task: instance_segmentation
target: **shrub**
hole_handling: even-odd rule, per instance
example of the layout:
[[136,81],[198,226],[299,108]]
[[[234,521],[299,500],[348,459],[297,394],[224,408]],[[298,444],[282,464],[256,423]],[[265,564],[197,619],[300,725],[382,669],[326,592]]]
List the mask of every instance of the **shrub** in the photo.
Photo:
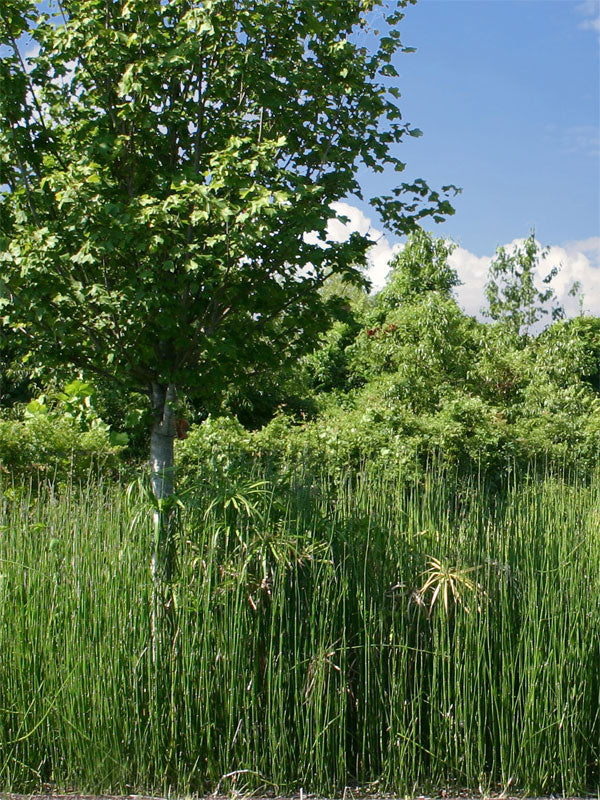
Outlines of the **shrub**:
[[65,386],[63,390],[51,396],[41,395],[26,406],[21,418],[0,420],[0,469],[16,477],[50,478],[60,482],[68,479],[81,480],[93,469],[102,471],[116,469],[119,464],[119,456],[127,443],[127,435],[110,431],[110,426],[99,417],[95,410],[95,392],[92,386],[80,380],[74,380]]
[[123,450],[123,446],[111,443],[109,432],[99,427],[82,431],[74,420],[53,415],[39,415],[20,420],[0,420],[0,470],[18,477],[51,478],[60,482],[71,478],[75,480],[84,479],[92,469],[111,470],[119,466],[119,453]]

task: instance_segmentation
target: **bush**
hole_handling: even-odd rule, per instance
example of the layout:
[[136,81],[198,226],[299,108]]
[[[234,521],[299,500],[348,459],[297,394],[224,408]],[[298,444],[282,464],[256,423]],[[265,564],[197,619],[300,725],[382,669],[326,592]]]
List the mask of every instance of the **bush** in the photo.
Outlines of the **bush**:
[[0,420],[0,470],[18,477],[30,476],[37,479],[49,477],[60,482],[68,479],[79,480],[87,476],[92,469],[102,471],[115,469],[119,464],[119,454],[124,450],[128,436],[110,431],[110,426],[99,417],[95,409],[95,390],[91,385],[79,380],[74,380],[65,386],[62,391],[50,396],[42,395],[30,402],[24,409],[22,418]]
[[80,480],[86,477],[91,470],[113,470],[119,466],[119,454],[124,447],[111,443],[109,432],[99,427],[82,431],[73,420],[50,415],[39,415],[20,420],[0,420],[0,470],[12,476],[42,478],[48,477],[61,482],[69,479]]
[[255,434],[247,431],[235,417],[208,417],[203,423],[191,426],[186,439],[176,443],[176,456],[178,471],[183,480],[190,478],[203,480],[208,470],[210,475],[218,474],[224,476],[229,474],[247,471],[251,465],[253,454],[252,444]]
[[600,400],[584,387],[573,387],[560,391],[551,386],[545,402],[530,386],[518,408],[507,410],[465,390],[448,390],[435,406],[418,414],[397,398],[396,376],[383,376],[346,398],[344,406],[327,405],[317,420],[298,423],[285,416],[278,416],[261,430],[249,432],[234,418],[210,419],[192,428],[187,441],[178,444],[178,462],[181,475],[193,480],[206,476],[226,479],[236,476],[248,477],[259,470],[266,470],[279,479],[288,480],[300,472],[327,475],[335,480],[357,470],[403,474],[407,480],[419,479],[432,461],[442,468],[500,476],[505,470],[525,469],[535,461],[545,469],[577,469],[582,472],[592,470],[600,455]]

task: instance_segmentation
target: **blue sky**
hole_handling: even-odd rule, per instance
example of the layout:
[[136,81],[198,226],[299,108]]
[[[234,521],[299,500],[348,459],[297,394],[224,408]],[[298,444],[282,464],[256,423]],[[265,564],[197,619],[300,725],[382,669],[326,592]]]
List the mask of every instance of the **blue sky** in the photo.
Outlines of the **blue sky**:
[[[405,118],[422,129],[425,135],[402,148],[409,174],[424,177],[435,184],[454,183],[463,187],[463,193],[456,201],[456,215],[442,228],[468,248],[482,251],[513,238],[527,234],[533,225],[542,240],[582,239],[600,233],[600,32],[581,26],[592,18],[583,14],[583,4],[569,0],[423,0],[407,9],[402,28],[403,43],[417,47],[415,55],[399,55],[396,60],[402,97],[400,104]],[[594,4],[600,18],[600,3]]]
[[[564,270],[583,283],[587,307],[600,315],[600,0],[419,0],[416,6],[407,6],[401,28],[403,44],[418,48],[415,54],[399,54],[394,62],[401,76],[396,80],[402,94],[399,104],[405,119],[423,131],[423,137],[405,142],[397,153],[407,164],[405,177],[424,177],[433,187],[452,182],[463,189],[455,201],[456,215],[441,225],[427,224],[437,235],[451,237],[470,257],[472,271],[462,264],[462,280],[482,283],[473,260],[491,257],[497,247],[527,236],[533,227],[541,244],[552,247]],[[361,172],[366,197],[382,191],[382,179]],[[374,211],[365,203],[348,200],[370,219],[374,229],[380,227]],[[386,173],[384,181],[390,188],[398,178]],[[472,303],[464,303],[476,309],[474,286]],[[397,240],[388,238],[391,247]]]

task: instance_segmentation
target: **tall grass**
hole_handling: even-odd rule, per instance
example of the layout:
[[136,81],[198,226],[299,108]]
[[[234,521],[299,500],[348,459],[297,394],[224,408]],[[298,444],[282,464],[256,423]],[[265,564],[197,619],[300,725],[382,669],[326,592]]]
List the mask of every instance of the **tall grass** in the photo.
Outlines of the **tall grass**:
[[293,487],[262,483],[197,487],[181,517],[177,578],[168,591],[168,628],[153,649],[151,625],[152,583],[149,566],[152,532],[142,499],[102,481],[81,489],[3,492],[0,524],[0,787],[24,791],[46,784],[94,792],[181,792],[265,788],[332,793],[354,784],[397,793],[454,787],[573,793],[600,790],[600,487],[552,479],[525,481],[493,491],[478,481],[455,481],[432,471],[420,486],[408,489],[401,476],[363,474],[335,482],[299,475]]

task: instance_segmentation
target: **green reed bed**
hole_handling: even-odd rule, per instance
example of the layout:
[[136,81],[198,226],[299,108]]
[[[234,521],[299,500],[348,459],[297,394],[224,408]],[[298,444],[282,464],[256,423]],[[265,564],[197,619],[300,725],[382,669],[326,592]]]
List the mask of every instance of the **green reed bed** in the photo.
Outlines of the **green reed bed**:
[[209,488],[211,481],[189,493],[179,526],[177,580],[164,592],[167,604],[160,636],[152,632],[151,525],[142,497],[102,482],[80,489],[2,492],[0,527],[0,788],[25,791],[45,784],[96,792],[194,792],[262,789],[340,792],[347,784],[400,793],[444,787],[485,788],[529,792],[596,793],[600,787],[600,493],[598,481],[584,485],[551,478],[527,481],[493,490],[476,481],[459,481],[432,472],[420,485],[409,489],[400,476],[366,474],[336,481],[299,475],[293,485],[279,486],[257,480]]

